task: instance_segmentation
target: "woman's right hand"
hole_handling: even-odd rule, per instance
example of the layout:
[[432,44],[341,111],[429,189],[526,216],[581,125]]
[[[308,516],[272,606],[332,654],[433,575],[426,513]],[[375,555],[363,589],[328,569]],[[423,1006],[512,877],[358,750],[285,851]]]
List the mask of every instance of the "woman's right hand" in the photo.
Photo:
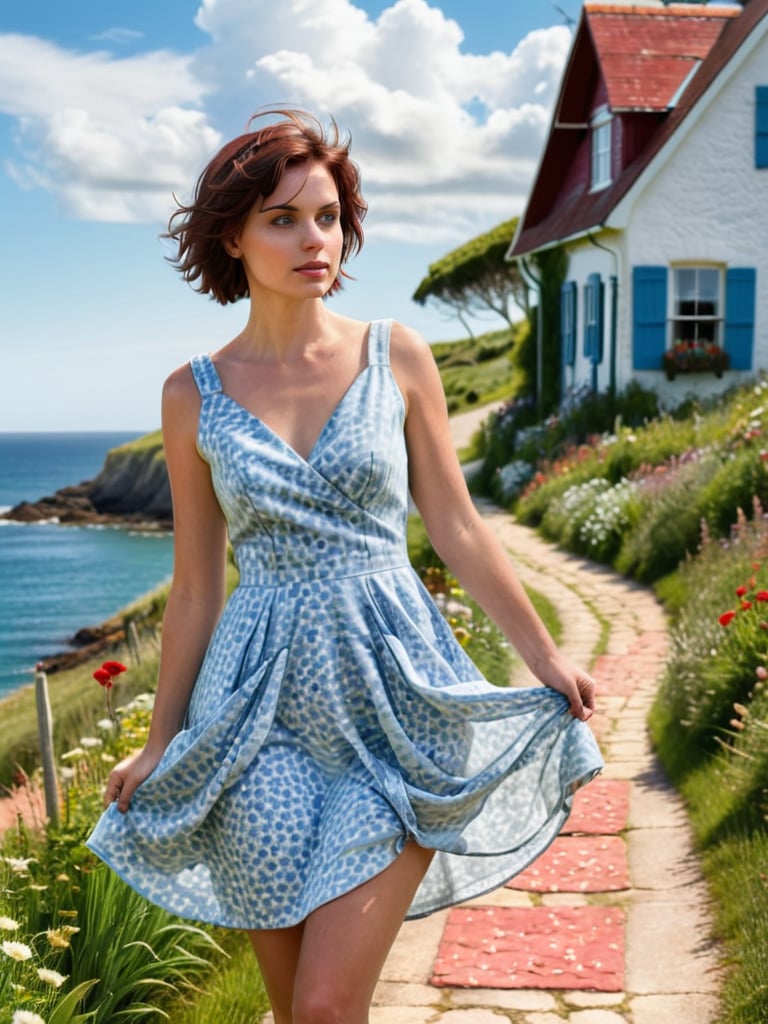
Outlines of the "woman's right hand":
[[110,774],[104,795],[104,804],[105,808],[116,801],[118,810],[124,813],[128,810],[132,796],[137,787],[152,773],[162,757],[162,752],[151,751],[146,747],[141,750],[128,756],[116,766]]

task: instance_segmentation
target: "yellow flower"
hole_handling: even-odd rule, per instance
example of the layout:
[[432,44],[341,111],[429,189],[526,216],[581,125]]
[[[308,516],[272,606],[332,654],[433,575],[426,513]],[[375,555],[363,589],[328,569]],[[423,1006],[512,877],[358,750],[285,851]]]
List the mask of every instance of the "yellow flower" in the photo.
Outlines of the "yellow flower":
[[33,956],[32,951],[28,945],[20,942],[4,941],[0,947],[5,954],[12,959],[20,962],[28,960]]
[[3,916],[0,916],[0,930],[9,931],[16,931],[20,926],[18,922],[11,918]]
[[70,944],[69,940],[72,935],[79,932],[79,928],[68,925],[64,925],[59,928],[54,930],[48,930],[46,936],[49,944],[52,948],[63,949],[69,948]]
[[40,968],[36,971],[40,980],[58,989],[67,979],[69,977],[54,970],[45,968]]

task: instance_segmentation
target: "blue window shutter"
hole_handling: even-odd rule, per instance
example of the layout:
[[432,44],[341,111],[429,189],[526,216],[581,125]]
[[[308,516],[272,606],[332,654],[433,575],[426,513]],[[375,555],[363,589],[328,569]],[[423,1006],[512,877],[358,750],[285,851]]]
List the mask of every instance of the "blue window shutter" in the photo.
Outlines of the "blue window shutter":
[[724,347],[729,357],[731,369],[751,370],[753,366],[753,353],[756,283],[756,270],[752,268],[729,268],[726,273],[726,288],[724,342]]
[[757,86],[755,104],[755,168],[768,168],[768,86]]
[[599,274],[595,273],[590,276],[595,289],[595,321],[593,341],[591,352],[591,358],[593,363],[598,364],[602,362],[603,354],[604,312],[604,284]]
[[562,361],[564,365],[572,366],[575,362],[576,348],[577,302],[577,287],[575,281],[568,281],[561,286],[561,341]]
[[583,315],[584,319],[583,342],[583,354],[587,359],[591,358],[594,345],[594,325],[593,321],[595,300],[594,287],[591,274],[584,287],[584,302],[583,307],[584,311]]
[[598,364],[602,361],[603,349],[603,324],[604,286],[599,273],[589,274],[584,290],[585,299],[584,308],[584,355],[594,364]]
[[633,271],[633,368],[637,370],[651,369],[656,370],[662,369],[662,359],[666,349],[668,272],[666,266],[634,266]]

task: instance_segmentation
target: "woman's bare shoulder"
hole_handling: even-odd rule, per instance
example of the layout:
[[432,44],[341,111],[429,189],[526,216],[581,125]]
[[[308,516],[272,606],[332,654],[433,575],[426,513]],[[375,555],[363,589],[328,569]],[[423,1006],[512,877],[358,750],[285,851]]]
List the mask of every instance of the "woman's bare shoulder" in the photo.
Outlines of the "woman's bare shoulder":
[[190,363],[186,362],[174,370],[166,379],[163,386],[163,400],[175,404],[180,402],[185,403],[199,396],[199,394]]

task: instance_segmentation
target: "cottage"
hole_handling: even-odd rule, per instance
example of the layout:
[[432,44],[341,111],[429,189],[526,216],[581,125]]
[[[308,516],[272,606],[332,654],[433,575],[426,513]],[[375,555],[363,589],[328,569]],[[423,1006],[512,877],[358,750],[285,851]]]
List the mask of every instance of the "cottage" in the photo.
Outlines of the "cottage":
[[569,265],[561,290],[560,336],[563,386],[623,390],[632,379],[658,392],[662,400],[673,405],[689,392],[711,395],[768,366],[768,0],[749,0],[739,4],[585,3],[578,23],[534,185],[508,254],[525,268],[530,255],[556,245],[565,246]]

